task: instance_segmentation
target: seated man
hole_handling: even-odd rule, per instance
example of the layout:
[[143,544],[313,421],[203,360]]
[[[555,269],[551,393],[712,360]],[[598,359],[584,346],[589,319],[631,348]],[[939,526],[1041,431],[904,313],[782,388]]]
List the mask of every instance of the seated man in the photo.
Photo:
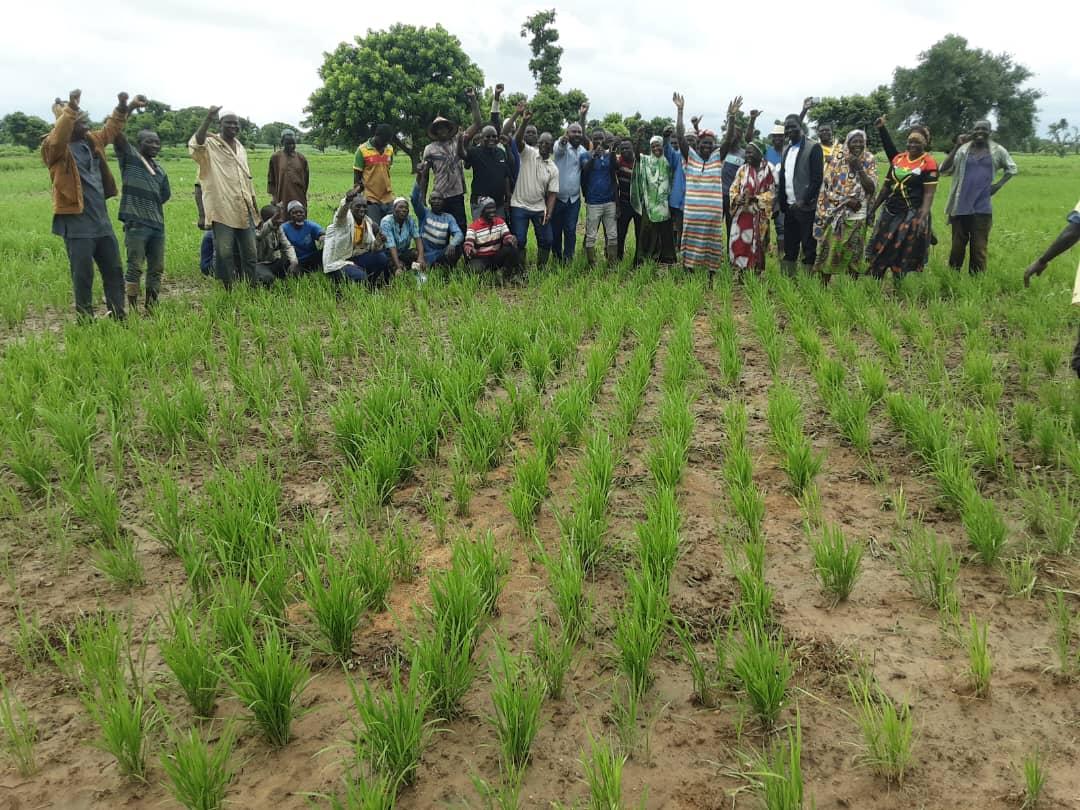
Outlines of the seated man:
[[[428,267],[438,266],[451,267],[455,265],[459,257],[459,250],[464,237],[454,217],[444,209],[444,197],[437,191],[433,191],[429,197],[430,209],[426,208],[423,203],[420,180],[413,187],[412,196],[412,204],[417,213],[425,257],[425,262]],[[427,165],[422,162],[420,168],[421,173],[427,174]]]
[[427,268],[419,229],[415,219],[409,214],[409,203],[403,196],[394,199],[392,213],[384,216],[380,224],[380,229],[384,238],[390,259],[390,270],[395,275],[411,268],[414,263],[418,265],[418,269],[422,272]]
[[375,285],[389,281],[389,257],[383,249],[385,245],[382,233],[367,215],[368,203],[361,190],[353,188],[345,195],[324,235],[323,260],[323,270],[336,284],[343,279]]
[[253,278],[248,281],[257,286],[271,286],[276,279],[282,279],[290,275],[297,275],[298,265],[294,249],[283,233],[279,218],[280,210],[275,205],[265,205],[260,211],[260,222],[256,230],[256,265]]
[[481,214],[467,229],[464,245],[464,252],[468,259],[468,268],[475,272],[498,269],[502,270],[503,278],[508,279],[521,270],[520,252],[517,247],[517,242],[504,220],[496,215],[496,201],[490,197],[482,197],[477,201]]
[[288,202],[287,211],[288,217],[282,228],[283,233],[294,248],[301,273],[309,273],[322,269],[322,255],[321,251],[324,232],[320,225],[306,218],[306,208],[298,199]]

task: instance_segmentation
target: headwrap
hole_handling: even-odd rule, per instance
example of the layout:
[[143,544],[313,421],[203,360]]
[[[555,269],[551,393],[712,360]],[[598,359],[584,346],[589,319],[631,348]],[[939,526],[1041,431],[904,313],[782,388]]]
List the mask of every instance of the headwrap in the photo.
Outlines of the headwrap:
[[697,136],[699,141],[707,137],[711,137],[715,142],[716,138],[716,134],[713,130],[707,129],[702,129],[697,132]]
[[477,202],[478,209],[482,212],[486,207],[490,206],[494,207],[496,205],[495,201],[492,197],[486,196],[480,196]]
[[233,117],[239,119],[239,117],[236,112],[230,109],[224,109],[219,111],[218,116],[219,121],[227,117]]
[[774,126],[770,134],[773,135],[785,135],[785,131],[783,123],[778,123],[774,125]]
[[402,196],[398,196],[393,200],[392,207],[396,208],[399,203],[404,203],[408,206],[408,200]]
[[747,143],[747,148],[752,147],[758,151],[760,155],[764,158],[766,152],[767,146],[761,141],[757,140],[753,140]]
[[650,146],[659,145],[663,145],[664,140],[661,135],[655,135],[651,137],[649,142]]
[[291,214],[295,210],[304,210],[305,208],[301,202],[297,200],[291,200],[287,205],[287,212]]
[[852,138],[857,135],[861,135],[865,142],[867,138],[865,131],[861,129],[853,129],[846,135],[844,143],[845,147],[848,147]]
[[921,141],[924,146],[928,143],[925,134],[921,131],[916,129],[912,129],[908,136],[910,138],[914,137]]
[[909,134],[917,134],[922,137],[925,146],[929,147],[931,138],[930,130],[924,125],[919,124],[910,129]]

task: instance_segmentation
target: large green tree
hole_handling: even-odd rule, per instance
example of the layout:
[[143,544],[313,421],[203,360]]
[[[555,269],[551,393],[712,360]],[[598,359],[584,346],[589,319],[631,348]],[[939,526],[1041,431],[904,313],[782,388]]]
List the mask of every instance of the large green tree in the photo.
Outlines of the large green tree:
[[851,130],[862,129],[867,133],[868,142],[871,149],[876,149],[881,145],[874,123],[881,116],[888,116],[892,108],[889,87],[882,85],[866,95],[856,95],[822,98],[820,102],[813,106],[811,114],[818,125],[827,123],[832,125],[837,139],[842,141]]
[[1016,63],[1008,53],[994,54],[982,49],[969,47],[967,39],[950,34],[920,54],[918,66],[911,68],[897,68],[894,73],[892,91],[900,123],[905,125],[920,121],[928,126],[939,144],[949,143],[956,134],[969,131],[975,121],[993,114],[997,118],[996,139],[1006,145],[1016,146],[1034,133],[1036,102],[1042,95],[1041,91],[1021,86],[1033,75],[1027,67]]
[[0,140],[34,150],[39,148],[42,139],[50,131],[51,127],[48,123],[39,117],[28,115],[20,111],[9,114],[0,119]]
[[399,146],[416,164],[428,140],[427,128],[436,116],[443,115],[460,123],[468,120],[465,89],[483,86],[483,73],[463,50],[460,41],[440,25],[429,28],[397,23],[385,31],[368,31],[367,36],[356,36],[354,44],[342,43],[332,52],[324,54],[324,61],[318,72],[324,84],[311,94],[306,112],[310,115],[304,125],[311,127],[316,143],[352,148],[367,138],[378,123],[389,123],[400,136]]

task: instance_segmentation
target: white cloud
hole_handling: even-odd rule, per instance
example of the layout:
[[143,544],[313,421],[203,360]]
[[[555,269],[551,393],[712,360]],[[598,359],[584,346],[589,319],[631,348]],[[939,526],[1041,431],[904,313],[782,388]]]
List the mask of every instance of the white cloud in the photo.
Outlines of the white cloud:
[[[686,94],[688,110],[704,115],[706,124],[718,125],[729,98],[739,93],[769,121],[797,108],[803,96],[865,92],[890,80],[896,65],[913,65],[919,53],[950,31],[961,34],[977,47],[1008,52],[1036,73],[1031,84],[1046,91],[1039,108],[1042,126],[1061,117],[1080,120],[1080,68],[1073,59],[1073,26],[1064,23],[1056,0],[1028,0],[1021,11],[998,3],[942,5],[936,0],[865,0],[860,3],[822,6],[788,0],[721,12],[718,6],[683,6],[679,13],[654,2],[628,1],[603,7],[580,4],[558,10],[564,88],[579,87],[589,95],[596,116],[612,110],[670,115],[673,88]],[[138,3],[133,0],[106,0],[98,4],[61,0],[58,4],[22,3],[8,10],[0,42],[0,113],[19,109],[45,116],[51,99],[78,85],[84,90],[84,104],[95,116],[104,113],[119,90],[142,92],[176,106],[224,104],[257,121],[299,121],[310,92],[317,86],[322,53],[370,28],[383,28],[398,20],[419,26],[439,23],[458,36],[489,82],[504,81],[510,90],[532,90],[526,41],[519,36],[520,22],[534,9],[514,4],[454,4],[427,2],[364,4],[342,0],[272,5],[251,0]]]

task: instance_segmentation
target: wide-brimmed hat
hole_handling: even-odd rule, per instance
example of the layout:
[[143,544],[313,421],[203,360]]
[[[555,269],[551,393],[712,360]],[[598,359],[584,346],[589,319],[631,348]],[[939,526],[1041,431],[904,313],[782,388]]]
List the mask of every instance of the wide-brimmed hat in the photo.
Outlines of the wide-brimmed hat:
[[458,125],[449,119],[442,116],[438,116],[430,123],[428,130],[429,137],[436,138],[435,132],[436,128],[444,124],[449,126],[451,130],[449,137],[453,137],[458,132]]

